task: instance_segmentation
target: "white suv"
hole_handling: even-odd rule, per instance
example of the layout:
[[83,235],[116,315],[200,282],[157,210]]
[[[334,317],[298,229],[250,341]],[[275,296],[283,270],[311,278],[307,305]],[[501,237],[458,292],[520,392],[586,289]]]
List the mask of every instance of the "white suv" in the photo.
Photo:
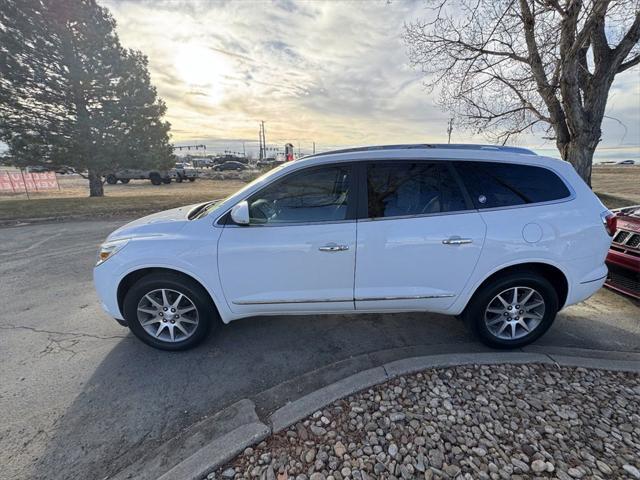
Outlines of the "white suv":
[[312,156],[277,167],[224,200],[170,210],[139,219],[113,232],[101,247],[93,279],[105,310],[142,340],[158,349],[177,350],[192,347],[219,323],[257,315],[423,311],[461,316],[487,345],[512,349],[536,340],[550,327],[559,309],[590,297],[606,280],[605,258],[611,241],[612,216],[568,163],[518,148],[468,145],[401,145],[343,150]]

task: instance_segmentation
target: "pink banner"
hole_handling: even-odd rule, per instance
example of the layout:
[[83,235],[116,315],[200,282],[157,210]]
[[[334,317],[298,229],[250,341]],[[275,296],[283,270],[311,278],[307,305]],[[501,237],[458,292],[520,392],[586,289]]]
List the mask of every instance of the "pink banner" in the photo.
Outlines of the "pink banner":
[[35,192],[43,190],[47,190],[58,189],[58,184],[55,172],[52,171],[48,172],[26,173],[16,172],[0,172],[0,192],[11,192],[16,193],[25,192],[25,187],[30,192]]

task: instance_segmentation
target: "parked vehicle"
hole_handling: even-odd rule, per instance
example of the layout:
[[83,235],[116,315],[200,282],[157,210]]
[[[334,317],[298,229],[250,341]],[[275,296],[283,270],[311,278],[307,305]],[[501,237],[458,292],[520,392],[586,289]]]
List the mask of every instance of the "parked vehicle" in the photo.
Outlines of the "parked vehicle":
[[177,162],[174,167],[170,172],[170,176],[176,180],[176,182],[180,183],[185,180],[192,182],[196,180],[197,176],[197,172],[195,168],[190,163],[186,162]]
[[612,245],[606,258],[606,262],[609,272],[605,285],[624,294],[640,299],[640,205],[615,210],[615,232]]
[[236,161],[227,161],[223,163],[213,167],[213,170],[218,171],[223,171],[232,170],[239,171],[247,169],[246,165],[240,162]]
[[459,315],[488,346],[514,349],[534,341],[549,329],[559,309],[588,298],[602,286],[608,273],[604,261],[611,242],[613,214],[607,210],[568,163],[518,148],[465,145],[404,145],[343,150],[316,155],[277,167],[222,201],[186,206],[141,218],[114,231],[100,248],[93,278],[104,309],[150,346],[174,351],[194,346],[218,323],[256,315],[357,313],[415,311]]
[[175,167],[169,170],[161,170],[123,169],[106,175],[105,179],[108,184],[114,185],[119,181],[124,184],[128,184],[131,179],[149,179],[153,185],[169,184],[173,178],[179,183],[186,179],[192,182],[197,178],[197,171],[192,167],[182,163],[176,163]]
[[634,160],[630,159],[626,160],[619,161],[618,160],[617,165],[635,165],[636,163]]

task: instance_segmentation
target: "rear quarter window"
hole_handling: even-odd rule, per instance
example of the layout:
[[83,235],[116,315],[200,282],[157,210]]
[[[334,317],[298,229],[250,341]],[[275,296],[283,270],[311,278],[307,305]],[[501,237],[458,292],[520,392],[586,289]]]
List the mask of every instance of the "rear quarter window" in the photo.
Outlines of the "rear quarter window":
[[570,192],[563,181],[551,170],[541,167],[526,165],[491,162],[454,162],[455,169],[459,172],[476,208],[483,209],[545,202],[563,199],[570,196]]

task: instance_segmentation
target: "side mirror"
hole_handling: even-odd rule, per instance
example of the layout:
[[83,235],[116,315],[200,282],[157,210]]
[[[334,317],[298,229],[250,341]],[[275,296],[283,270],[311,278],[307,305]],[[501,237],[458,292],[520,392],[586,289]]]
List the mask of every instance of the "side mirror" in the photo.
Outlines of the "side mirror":
[[233,222],[239,225],[249,225],[250,221],[249,212],[249,206],[247,200],[240,202],[233,207],[230,212],[231,218]]

